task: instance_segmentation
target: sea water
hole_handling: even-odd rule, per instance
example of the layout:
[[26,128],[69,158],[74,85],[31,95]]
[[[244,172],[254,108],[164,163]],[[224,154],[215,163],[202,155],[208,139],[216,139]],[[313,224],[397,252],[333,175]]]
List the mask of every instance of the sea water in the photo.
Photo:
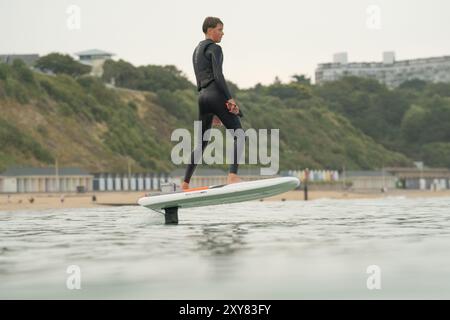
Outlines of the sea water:
[[163,215],[138,206],[0,212],[0,299],[50,298],[73,299],[314,299],[383,299],[450,298],[450,198],[388,198],[361,200],[331,200],[262,202],[258,201],[180,210],[178,225],[165,225]]

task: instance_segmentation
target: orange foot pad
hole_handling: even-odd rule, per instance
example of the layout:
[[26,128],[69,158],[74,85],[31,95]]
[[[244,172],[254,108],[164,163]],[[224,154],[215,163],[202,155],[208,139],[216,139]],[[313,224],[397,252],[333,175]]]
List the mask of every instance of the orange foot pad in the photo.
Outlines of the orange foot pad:
[[203,186],[205,187],[200,187],[185,189],[182,191],[185,192],[196,191],[209,189],[209,187],[207,186]]

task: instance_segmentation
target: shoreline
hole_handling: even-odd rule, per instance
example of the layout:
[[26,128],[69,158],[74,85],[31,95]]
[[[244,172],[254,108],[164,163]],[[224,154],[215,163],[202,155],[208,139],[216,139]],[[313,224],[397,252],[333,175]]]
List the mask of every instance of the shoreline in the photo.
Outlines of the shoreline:
[[[127,205],[137,205],[137,200],[146,193],[143,191],[134,191],[130,192],[98,192],[94,193],[90,192],[81,194],[71,193],[59,194],[55,193],[51,194],[44,193],[16,194],[9,194],[9,201],[8,194],[0,194],[0,211],[37,210],[80,208],[88,208]],[[308,200],[312,201],[320,199],[337,199],[341,200],[360,199],[372,199],[390,197],[421,198],[446,197],[450,197],[450,190],[435,191],[425,190],[393,190],[383,193],[379,191],[330,191],[312,190],[308,192]],[[293,190],[282,194],[262,199],[264,201],[304,201],[304,194],[303,190]],[[97,202],[93,202],[91,197],[95,194]],[[28,200],[32,198],[35,200],[32,203]],[[62,195],[64,201],[61,203]]]

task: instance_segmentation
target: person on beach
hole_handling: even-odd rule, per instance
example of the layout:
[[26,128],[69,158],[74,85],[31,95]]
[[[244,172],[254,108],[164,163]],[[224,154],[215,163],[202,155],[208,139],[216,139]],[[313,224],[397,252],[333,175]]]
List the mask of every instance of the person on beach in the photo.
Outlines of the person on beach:
[[[198,102],[199,108],[199,117],[202,127],[202,138],[207,130],[211,128],[212,124],[219,125],[224,125],[228,129],[242,129],[241,123],[239,118],[242,114],[238,106],[232,97],[225,80],[222,71],[223,57],[222,48],[216,43],[220,43],[224,34],[223,29],[224,25],[220,19],[216,17],[207,17],[203,23],[202,29],[205,35],[205,39],[200,42],[195,49],[193,55],[193,64],[196,78],[197,88],[199,92]],[[187,167],[181,187],[184,190],[189,189],[189,183],[196,167],[196,154],[202,154],[209,141],[201,141],[191,155],[190,163]],[[234,158],[230,168],[227,180],[227,184],[240,182],[240,178],[237,176],[238,166],[238,142],[236,137],[234,137]]]

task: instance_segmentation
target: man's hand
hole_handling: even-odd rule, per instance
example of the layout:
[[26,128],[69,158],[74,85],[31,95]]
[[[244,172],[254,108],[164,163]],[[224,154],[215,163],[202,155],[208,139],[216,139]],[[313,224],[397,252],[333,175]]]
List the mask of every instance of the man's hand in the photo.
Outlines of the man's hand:
[[213,117],[213,121],[212,122],[213,126],[222,126],[222,122],[221,121],[218,117],[214,115]]
[[235,99],[230,99],[226,102],[226,106],[228,110],[228,111],[236,115],[239,113],[239,108],[234,100]]

